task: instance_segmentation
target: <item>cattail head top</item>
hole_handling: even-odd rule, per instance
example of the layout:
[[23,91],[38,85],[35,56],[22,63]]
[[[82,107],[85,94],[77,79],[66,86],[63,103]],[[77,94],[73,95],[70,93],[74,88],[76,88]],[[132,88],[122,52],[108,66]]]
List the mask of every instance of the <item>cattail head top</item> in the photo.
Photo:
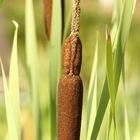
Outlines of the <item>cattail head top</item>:
[[77,38],[79,37],[80,21],[80,0],[73,0],[72,13],[72,17],[71,32],[71,36],[75,36],[73,37]]

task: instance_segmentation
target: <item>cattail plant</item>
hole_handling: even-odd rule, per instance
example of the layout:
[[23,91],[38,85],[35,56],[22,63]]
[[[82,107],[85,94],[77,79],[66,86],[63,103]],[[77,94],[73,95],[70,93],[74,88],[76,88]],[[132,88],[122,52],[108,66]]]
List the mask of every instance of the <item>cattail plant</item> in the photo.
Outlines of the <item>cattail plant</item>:
[[51,24],[52,10],[52,0],[44,0],[44,6],[45,12],[44,10],[45,14],[45,25],[46,33],[48,37],[48,39],[50,39],[51,31]]
[[82,81],[79,75],[81,67],[82,55],[82,46],[81,42],[79,38],[79,29],[80,9],[80,0],[73,0],[73,4],[72,19],[71,33],[69,37],[65,40],[63,50],[62,62],[62,66],[63,74],[59,82],[58,93],[58,140],[79,140],[80,134],[81,120],[82,104],[83,90],[83,86]]

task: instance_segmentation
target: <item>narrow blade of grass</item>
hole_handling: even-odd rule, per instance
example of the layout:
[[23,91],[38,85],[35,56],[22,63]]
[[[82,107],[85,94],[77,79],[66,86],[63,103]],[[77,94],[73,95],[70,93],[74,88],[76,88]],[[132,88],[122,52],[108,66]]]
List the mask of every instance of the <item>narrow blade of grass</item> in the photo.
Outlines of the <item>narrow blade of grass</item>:
[[62,20],[61,21],[62,25],[61,23],[62,27],[62,39],[64,34],[64,30],[65,16],[65,1],[63,0],[61,0],[61,14]]
[[113,60],[113,53],[112,49],[113,50],[112,46],[111,37],[109,32],[107,29],[106,34],[106,58],[107,76],[109,91],[110,100],[110,104],[108,105],[110,105],[109,116],[108,133],[107,131],[108,135],[107,133],[108,138],[107,139],[109,138],[110,128],[111,128],[112,116],[114,121],[114,126],[116,126],[115,123],[116,125],[115,114],[115,100],[114,85],[114,72],[113,65],[114,67]]
[[33,1],[31,0],[26,0],[25,3],[25,28],[26,46],[26,54],[27,66],[29,74],[30,88],[31,95],[32,101],[32,106],[33,112],[35,123],[35,128],[36,140],[40,140],[41,138],[41,123],[39,119],[40,117],[39,104],[38,87],[38,60],[37,43],[36,34],[35,23],[34,16],[33,5]]
[[[50,61],[51,59],[50,65],[51,63],[50,70],[51,68],[50,73],[52,73],[52,80],[53,82],[57,82],[58,78],[59,79],[61,72],[60,68],[61,66],[61,52],[62,36],[62,21],[61,4],[61,0],[56,0],[54,4],[53,2],[53,9],[52,22],[52,26],[51,43],[51,56]],[[54,95],[56,95],[55,93]],[[51,81],[51,78],[50,79]]]
[[4,91],[5,99],[6,113],[8,126],[9,138],[12,140],[19,140],[18,136],[19,136],[17,129],[15,120],[14,115],[12,104],[12,102],[11,97],[12,99],[10,92],[9,94],[8,84],[7,82],[5,73],[3,68],[2,61],[1,63],[2,75],[3,79]]
[[[109,140],[110,133],[111,129],[112,119],[112,111],[111,107],[109,109],[109,113],[108,126],[107,131],[106,140]],[[110,104],[110,103],[109,101],[109,106],[112,106]]]
[[130,131],[129,127],[128,116],[126,102],[126,94],[125,81],[125,65],[124,61],[125,63],[125,59],[123,62],[122,71],[122,75],[123,89],[123,93],[124,97],[123,95],[124,101],[124,124],[125,136],[125,140],[130,140]]
[[96,45],[95,49],[94,58],[92,69],[90,82],[89,86],[88,95],[88,100],[87,105],[88,103],[87,107],[88,105],[87,109],[88,113],[87,114],[87,140],[90,140],[91,135],[95,119],[96,115],[97,107],[97,70],[98,64],[97,66],[98,62],[98,32],[97,34]]
[[[20,99],[19,84],[18,69],[18,62],[17,47],[17,39],[18,29],[18,25],[14,20],[13,22],[16,28],[13,42],[13,47],[11,57],[10,67],[9,78],[9,92],[12,96],[12,101],[14,112],[16,123],[17,131],[18,129],[19,138],[20,140]],[[14,78],[14,83],[13,81]]]
[[136,0],[128,0],[130,1],[125,0],[124,4],[123,11],[121,18],[119,29],[119,30],[117,38],[117,47],[115,57],[114,67],[115,79],[114,78],[115,84],[115,93],[117,93],[118,86],[120,77],[121,69],[122,69],[122,65],[124,57],[125,46],[127,39],[131,23],[132,17],[134,11],[135,3],[136,5]]
[[[17,39],[18,29],[18,25],[14,20],[13,22],[16,28],[15,31],[13,42],[12,52],[11,57],[10,67],[9,80],[9,87],[8,89],[8,85],[2,62],[1,63],[2,75],[3,79],[4,91],[5,100],[6,112],[8,125],[9,137],[12,140],[19,140],[21,138],[20,129],[20,100],[19,89],[18,72],[18,67],[17,50]],[[13,81],[14,78],[14,83]]]
[[36,36],[35,21],[34,17],[33,4],[32,0],[26,0],[25,5],[26,3],[25,8],[25,31],[26,35],[25,33],[26,41],[26,53],[27,65],[29,68],[30,69],[34,70],[33,69],[33,67],[36,68],[37,60],[37,41]]
[[111,99],[111,107],[113,115],[115,115],[115,102],[114,87],[114,77],[113,62],[113,53],[112,48],[111,37],[109,31],[106,31],[106,43],[107,41],[106,50],[106,58],[107,72],[107,77],[109,90],[109,94]]
[[65,38],[70,35],[71,27],[72,13],[71,7],[72,8],[70,5],[72,5],[70,1],[68,2],[66,2],[65,7],[66,5],[65,10],[65,18],[64,29],[63,40],[63,42]]
[[119,29],[119,30],[117,38],[117,47],[115,57],[114,67],[115,79],[114,78],[115,84],[115,93],[117,93],[118,86],[120,77],[121,69],[122,69],[122,65],[124,57],[125,46],[127,39],[131,23],[132,17],[134,11],[135,3],[136,5],[136,0],[132,0],[128,1],[126,0],[124,4],[123,11],[120,24]]
[[106,78],[104,85],[102,93],[99,104],[96,116],[95,121],[93,128],[93,130],[91,136],[91,140],[96,140],[97,138],[100,127],[103,120],[104,115],[108,104],[109,98],[109,92],[107,79]]
[[[135,6],[136,0],[131,0],[129,1],[125,0],[123,10],[123,14],[122,14],[119,26],[119,28],[117,40],[117,48],[115,58],[115,67],[114,65],[115,77],[114,79],[115,83],[115,93],[117,93],[118,86],[121,72],[122,66],[122,62],[124,54],[123,53],[128,35],[131,23],[132,15],[133,15],[133,11]],[[91,138],[92,140],[96,140],[100,127],[101,126],[105,111],[107,107],[109,99],[109,92],[107,80],[106,80],[104,85],[100,101],[96,117],[92,133],[92,137]]]
[[116,32],[119,26],[120,21],[123,7],[123,1],[121,0],[114,0],[113,13],[112,18],[112,22],[113,26],[112,24],[111,36],[112,42],[113,44],[116,43],[112,41],[115,41],[115,40],[117,33],[118,32]]
[[128,117],[127,108],[125,104],[124,109],[124,115],[125,129],[125,140],[130,140],[130,133],[128,119]]
[[52,19],[51,42],[50,41],[51,46],[50,51],[50,104],[51,126],[51,138],[52,140],[56,139],[56,101],[57,83],[61,73],[60,66],[61,68],[61,52],[62,34],[62,12],[61,7],[62,5],[61,0],[56,0],[53,4]]

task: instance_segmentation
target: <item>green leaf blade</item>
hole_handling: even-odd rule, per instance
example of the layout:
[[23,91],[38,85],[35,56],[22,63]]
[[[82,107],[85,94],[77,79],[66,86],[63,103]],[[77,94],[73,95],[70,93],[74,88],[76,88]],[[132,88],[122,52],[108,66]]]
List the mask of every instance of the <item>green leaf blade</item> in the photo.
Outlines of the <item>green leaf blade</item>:
[[[2,61],[1,63],[2,75],[3,79],[4,91],[5,100],[6,112],[8,125],[9,137],[12,140],[19,140],[21,138],[21,134],[20,117],[20,97],[19,88],[18,71],[18,66],[17,49],[17,41],[18,29],[18,25],[14,20],[13,22],[15,26],[15,30],[13,42],[11,58],[10,66],[9,81],[9,88],[7,82],[6,77],[3,66]],[[14,78],[14,83],[13,81]]]
[[31,93],[32,104],[32,108],[34,120],[35,126],[35,136],[36,140],[40,140],[41,138],[41,130],[40,113],[39,95],[38,78],[38,55],[37,42],[36,31],[35,24],[34,13],[33,4],[33,0],[26,0],[25,3],[25,30],[26,50],[26,54],[27,68],[29,75],[29,79],[30,89],[29,89]]
[[110,33],[107,31],[106,36],[106,43],[107,41],[106,49],[106,58],[107,72],[107,77],[109,90],[109,94],[111,99],[111,103],[113,114],[115,114],[115,102],[114,87],[114,77],[113,62],[113,55],[112,46]]
[[[18,29],[18,25],[14,20],[13,23],[15,26],[16,27],[15,32],[13,43],[11,58],[10,66],[9,79],[9,92],[12,96],[11,95],[12,100],[11,98],[12,101],[14,113],[14,116],[16,121],[15,121],[17,129],[19,136],[20,139],[20,99],[19,84],[19,79],[18,75],[19,77],[18,70],[18,62],[17,47],[17,43]],[[13,81],[14,78],[14,83]]]
[[12,98],[8,88],[8,84],[6,78],[6,77],[3,66],[2,62],[1,61],[2,76],[3,80],[4,92],[5,100],[6,112],[7,120],[8,128],[9,136],[10,140],[19,140],[19,135],[17,129],[16,122],[14,121],[16,121],[14,117],[15,117],[14,114],[14,112],[12,106]]
[[97,88],[97,71],[98,67],[97,69],[98,65],[98,31],[97,33],[96,45],[95,48],[94,59],[92,67],[91,76],[90,82],[89,86],[87,104],[88,102],[87,109],[87,113],[88,111],[87,116],[87,140],[90,140],[91,135],[95,119],[96,115],[97,107],[97,91],[98,93]]
[[103,119],[103,117],[105,113],[108,103],[109,99],[109,92],[107,79],[106,78],[102,93],[99,103],[99,104],[96,116],[94,125],[91,137],[91,140],[96,140],[96,139],[98,135],[98,133],[100,129]]
[[[114,77],[115,84],[114,82],[115,88],[114,86],[115,92],[116,94],[117,92],[118,86],[121,72],[124,54],[123,52],[124,50],[130,27],[132,17],[136,1],[137,0],[131,0],[129,1],[125,0],[123,9],[123,13],[121,17],[117,36],[116,41],[112,41],[118,43],[112,45],[116,45],[117,45],[115,58],[114,63],[115,63],[114,65],[115,79]],[[91,138],[92,140],[96,140],[100,127],[101,126],[105,111],[108,104],[109,98],[109,92],[107,80],[106,79],[104,86],[101,97],[97,113],[94,126],[92,133],[92,137]],[[125,24],[127,24],[128,25],[126,27]],[[124,31],[124,33],[121,32]],[[128,29],[123,29],[126,28]],[[114,46],[112,47],[115,48]],[[127,20],[127,23],[126,22]]]
[[50,50],[50,75],[49,79],[50,81],[50,110],[51,122],[50,126],[51,138],[52,140],[56,139],[56,97],[58,80],[59,80],[61,73],[61,53],[62,35],[62,11],[61,6],[62,8],[62,4],[61,0],[57,0],[53,3],[52,18],[51,34],[50,47],[51,47]]

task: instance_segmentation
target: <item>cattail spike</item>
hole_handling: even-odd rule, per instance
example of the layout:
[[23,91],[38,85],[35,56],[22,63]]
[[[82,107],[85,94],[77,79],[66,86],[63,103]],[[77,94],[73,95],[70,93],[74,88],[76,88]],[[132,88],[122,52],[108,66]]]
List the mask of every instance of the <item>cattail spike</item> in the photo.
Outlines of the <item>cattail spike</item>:
[[80,136],[81,118],[82,107],[83,87],[82,82],[79,76],[77,76],[63,75],[61,79],[60,78],[59,86],[58,103],[58,140],[79,140]]
[[80,39],[78,37],[78,40],[74,49],[73,48],[73,36],[72,38],[71,36],[67,38],[64,44],[63,51],[63,62],[62,60],[63,73],[64,73],[62,77],[59,82],[58,93],[58,140],[79,140],[80,134],[82,107],[83,89],[83,85],[79,75],[81,67],[82,55],[82,47]]
[[82,58],[82,46],[81,42],[79,38],[79,28],[80,8],[80,0],[73,0],[73,9],[72,22],[71,33],[70,37],[67,38],[64,44],[63,50],[62,63],[63,75],[59,81],[58,94],[58,140],[79,140],[80,136],[81,121],[82,107],[83,90],[83,86],[82,81],[79,75],[80,73]]
[[48,39],[50,39],[51,33],[51,26],[52,12],[52,0],[44,0],[44,4],[45,14],[45,25],[46,33],[48,37]]
[[73,42],[74,38],[70,36],[70,37],[67,38],[64,44],[63,53],[62,63],[63,71],[64,74],[75,75],[79,75],[81,67],[82,57],[82,47],[81,42],[79,38],[76,40],[78,40],[75,47],[74,45],[73,47]]

